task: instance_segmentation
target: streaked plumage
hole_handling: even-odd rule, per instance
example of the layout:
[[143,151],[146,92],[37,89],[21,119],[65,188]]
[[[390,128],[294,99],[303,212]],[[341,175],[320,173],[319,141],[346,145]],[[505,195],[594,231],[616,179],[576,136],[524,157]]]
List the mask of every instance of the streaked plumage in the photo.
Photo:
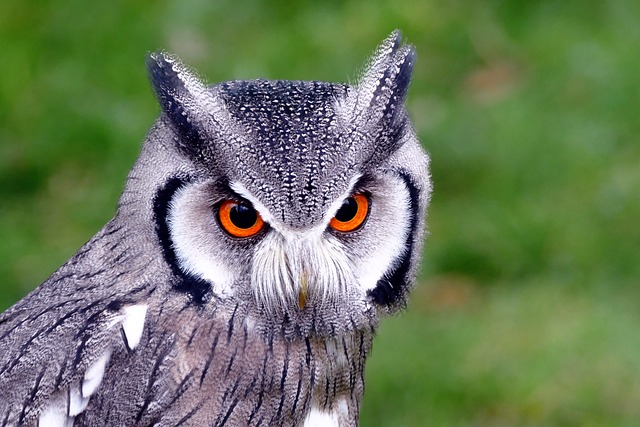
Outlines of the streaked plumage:
[[376,51],[357,85],[294,81],[231,81],[207,87],[173,55],[151,54],[147,66],[163,112],[149,134],[129,177],[114,218],[43,284],[0,316],[0,426],[27,425],[52,426],[176,426],[268,426],[357,425],[364,388],[364,366],[380,316],[404,306],[415,276],[422,245],[425,213],[431,190],[427,158],[415,136],[403,105],[415,58],[413,47],[401,44],[400,32],[394,32]]

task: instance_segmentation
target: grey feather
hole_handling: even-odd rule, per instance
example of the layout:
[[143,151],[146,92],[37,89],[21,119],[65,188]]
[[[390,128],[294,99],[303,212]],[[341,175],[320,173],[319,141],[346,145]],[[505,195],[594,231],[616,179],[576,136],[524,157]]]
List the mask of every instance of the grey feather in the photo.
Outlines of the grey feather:
[[[404,306],[414,281],[422,246],[426,210],[431,193],[428,160],[412,129],[404,105],[415,57],[414,47],[401,44],[401,35],[396,30],[376,50],[357,85],[318,82],[253,80],[224,82],[209,87],[175,57],[165,53],[151,54],[146,64],[163,113],[149,133],[121,197],[115,217],[43,284],[0,316],[0,425],[101,426],[247,425],[298,426],[318,424],[357,426],[364,389],[364,367],[380,317]],[[231,201],[264,222],[248,237],[233,237],[221,219],[222,203]],[[333,225],[336,217],[350,212],[354,194],[366,199],[367,212],[351,230],[341,230]]]

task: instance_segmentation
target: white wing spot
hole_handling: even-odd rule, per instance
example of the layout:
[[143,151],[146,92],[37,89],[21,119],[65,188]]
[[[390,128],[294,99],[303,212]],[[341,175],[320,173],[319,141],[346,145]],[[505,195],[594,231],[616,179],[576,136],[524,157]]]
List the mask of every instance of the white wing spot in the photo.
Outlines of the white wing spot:
[[312,406],[310,411],[305,419],[303,427],[338,427],[347,420],[349,419],[349,410],[347,402],[343,397],[334,402],[332,411],[326,411],[316,406]]
[[81,388],[81,393],[84,398],[88,398],[96,392],[102,381],[105,372],[106,366],[111,356],[111,350],[107,350],[104,354],[89,367],[85,373]]
[[123,308],[124,315],[124,319],[122,323],[122,327],[126,338],[127,343],[126,343],[130,350],[135,349],[139,344],[143,333],[148,306],[146,305],[135,305]]
[[312,407],[309,413],[305,419],[303,427],[339,427],[339,421],[335,413],[329,412],[324,411],[317,407]]
[[43,412],[40,415],[38,419],[38,427],[71,427],[75,418],[67,416],[66,398],[63,393],[56,398],[53,399]]
[[69,403],[68,414],[70,417],[74,417],[84,411],[88,405],[89,401],[89,397],[84,397],[81,392],[80,387],[71,386],[69,390]]

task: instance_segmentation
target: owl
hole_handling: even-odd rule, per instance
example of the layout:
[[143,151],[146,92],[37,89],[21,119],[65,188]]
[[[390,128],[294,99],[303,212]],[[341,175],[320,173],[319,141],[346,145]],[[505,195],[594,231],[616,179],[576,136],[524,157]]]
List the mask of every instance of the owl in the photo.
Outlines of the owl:
[[233,80],[209,86],[175,57],[166,53],[149,54],[147,65],[151,83],[161,107],[161,115],[150,131],[128,178],[113,219],[39,287],[0,316],[0,426],[357,426],[363,397],[365,364],[380,318],[405,306],[422,250],[426,211],[431,192],[428,158],[417,139],[404,106],[415,58],[414,47],[404,44],[398,30],[382,42],[364,68],[361,78],[353,85],[312,81]]

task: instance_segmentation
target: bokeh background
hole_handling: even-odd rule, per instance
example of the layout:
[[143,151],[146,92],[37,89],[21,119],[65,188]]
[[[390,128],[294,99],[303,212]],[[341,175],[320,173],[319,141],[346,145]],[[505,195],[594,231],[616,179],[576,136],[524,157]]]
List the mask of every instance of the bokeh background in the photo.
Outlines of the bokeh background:
[[308,2],[179,0],[167,1],[55,1],[1,0],[0,5],[0,309],[4,309],[39,284],[113,215],[116,201],[145,134],[159,111],[146,79],[144,61],[146,52],[164,48],[178,54],[212,82],[237,78],[257,78],[354,81],[365,58],[392,29],[400,28],[419,53],[408,103],[418,133],[432,157],[435,191],[429,215],[430,232],[419,282],[408,311],[383,323],[368,366],[363,426],[640,426],[640,128],[640,1],[489,1],[377,0]]

